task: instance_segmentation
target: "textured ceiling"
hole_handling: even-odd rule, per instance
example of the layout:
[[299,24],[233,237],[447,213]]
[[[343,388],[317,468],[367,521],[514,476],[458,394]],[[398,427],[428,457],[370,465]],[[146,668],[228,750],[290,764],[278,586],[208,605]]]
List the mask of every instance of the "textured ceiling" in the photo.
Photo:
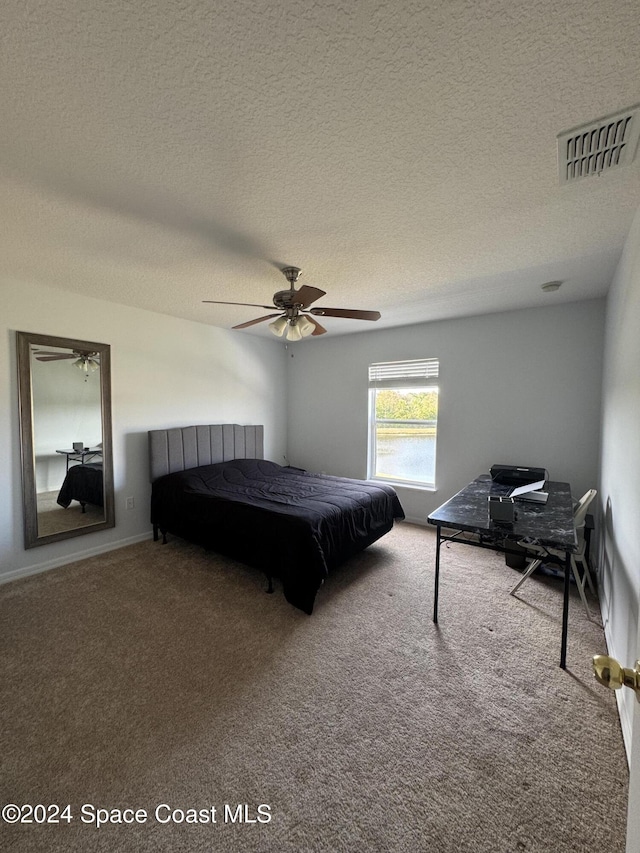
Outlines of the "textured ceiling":
[[[355,2],[215,0],[4,0],[0,14],[0,218],[0,274],[225,327],[259,316],[260,309],[203,305],[203,298],[270,304],[272,293],[288,285],[276,267],[292,264],[303,268],[303,282],[328,291],[320,305],[381,310],[378,324],[332,319],[323,322],[332,334],[601,295],[607,290],[640,195],[640,157],[630,166],[562,188],[557,180],[556,134],[640,101],[640,17],[637,0],[507,0]],[[539,285],[553,278],[566,281],[556,294],[543,294]],[[265,324],[237,334],[269,334]]]

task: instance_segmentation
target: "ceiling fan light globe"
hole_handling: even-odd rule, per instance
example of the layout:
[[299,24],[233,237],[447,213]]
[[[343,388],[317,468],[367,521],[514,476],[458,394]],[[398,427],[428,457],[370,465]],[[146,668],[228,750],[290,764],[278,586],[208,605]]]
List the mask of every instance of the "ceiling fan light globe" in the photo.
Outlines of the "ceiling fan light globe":
[[273,322],[268,325],[268,327],[275,336],[282,337],[287,327],[287,318],[283,316],[277,319]]
[[312,334],[315,328],[314,324],[310,321],[304,316],[300,316],[297,321],[297,325],[303,338]]
[[298,341],[302,339],[302,335],[300,330],[297,324],[292,324],[290,323],[287,329],[286,339],[290,341]]

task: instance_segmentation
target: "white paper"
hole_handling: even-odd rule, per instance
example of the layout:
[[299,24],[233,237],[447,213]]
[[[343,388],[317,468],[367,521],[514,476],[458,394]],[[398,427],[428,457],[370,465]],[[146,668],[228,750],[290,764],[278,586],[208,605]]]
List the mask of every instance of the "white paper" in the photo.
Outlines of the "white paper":
[[516,497],[525,494],[529,492],[541,490],[545,483],[545,479],[534,483],[528,484],[518,487],[513,488],[509,493],[509,497]]

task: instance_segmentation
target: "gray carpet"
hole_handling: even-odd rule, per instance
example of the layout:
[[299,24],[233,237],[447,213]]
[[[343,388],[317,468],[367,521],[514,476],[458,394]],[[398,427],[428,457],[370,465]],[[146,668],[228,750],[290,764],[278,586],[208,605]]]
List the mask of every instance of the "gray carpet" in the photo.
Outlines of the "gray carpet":
[[[287,605],[279,587],[269,596],[259,573],[175,539],[165,546],[148,541],[1,587],[1,798],[4,803],[71,803],[72,823],[0,825],[1,849],[15,851],[284,851],[431,851],[445,853],[624,851],[628,774],[613,694],[596,684],[590,673],[590,657],[605,650],[602,629],[587,621],[578,596],[572,594],[567,672],[558,668],[562,594],[559,581],[533,578],[522,588],[520,601],[507,594],[517,575],[498,555],[458,545],[443,549],[439,628],[431,622],[434,534],[428,529],[404,524],[334,574],[321,590],[311,618]],[[145,824],[96,826],[81,822],[81,806],[146,809]],[[153,812],[159,803],[178,809],[217,810],[216,824],[159,823]],[[247,804],[246,817],[256,820],[260,803],[270,806],[270,823],[225,822],[224,805]]]
[[65,508],[56,503],[59,491],[44,492],[37,495],[38,530],[39,537],[79,528],[105,521],[105,515],[102,507],[86,504],[84,514],[80,504],[73,500],[69,507]]

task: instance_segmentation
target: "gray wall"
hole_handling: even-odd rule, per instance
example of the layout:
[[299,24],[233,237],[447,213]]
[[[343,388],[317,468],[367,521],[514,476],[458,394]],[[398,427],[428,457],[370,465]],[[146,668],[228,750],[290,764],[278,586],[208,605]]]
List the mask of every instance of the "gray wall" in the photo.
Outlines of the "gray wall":
[[552,294],[549,307],[493,314],[310,341],[288,350],[289,404],[289,458],[292,464],[315,470],[358,478],[367,477],[367,369],[370,362],[430,357],[440,358],[439,427],[437,449],[437,492],[397,487],[408,517],[423,521],[429,512],[494,463],[545,466],[553,479],[569,481],[577,495],[597,485],[604,300],[591,300],[554,306]]
[[[631,666],[640,653],[637,637],[639,617],[640,581],[640,243],[640,209],[627,239],[622,258],[608,296],[603,385],[601,484],[599,499],[604,521],[601,542],[601,603],[610,653],[626,666]],[[616,692],[619,704],[625,741],[630,749],[633,710],[637,703],[629,689]],[[640,715],[638,715],[635,747],[640,751]],[[638,794],[640,800],[640,755],[636,755],[638,774]],[[636,825],[640,831],[637,814]]]

